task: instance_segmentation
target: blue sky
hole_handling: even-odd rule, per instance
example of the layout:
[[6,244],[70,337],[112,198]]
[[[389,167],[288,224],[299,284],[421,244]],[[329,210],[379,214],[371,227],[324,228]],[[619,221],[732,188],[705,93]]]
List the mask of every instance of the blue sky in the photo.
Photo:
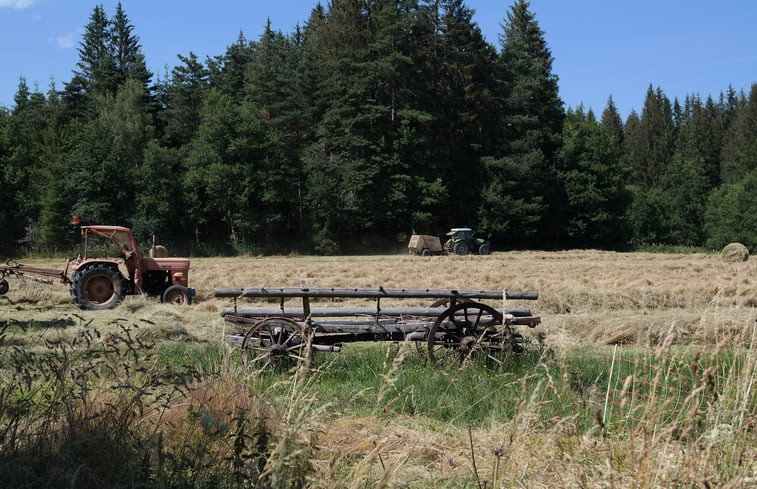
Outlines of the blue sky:
[[[688,94],[717,97],[730,86],[747,92],[757,80],[757,0],[724,0],[720,2],[693,0],[532,0],[530,4],[554,57],[553,71],[559,78],[560,94],[567,107],[575,107],[582,103],[600,114],[611,94],[624,119],[633,109],[640,113],[648,85],[660,87],[668,97],[682,99]],[[223,53],[242,30],[248,39],[257,39],[268,17],[273,27],[286,33],[306,20],[317,0],[215,0],[211,2],[187,0],[122,0],[122,5],[138,36],[149,68],[155,74],[163,74],[179,63],[176,55],[194,52],[202,59]],[[118,0],[0,0],[0,105],[10,108],[21,76],[25,77],[29,86],[46,92],[52,76],[60,90],[69,79],[78,59],[77,50],[83,30],[95,5],[102,4],[109,17],[113,15]],[[476,11],[474,18],[490,43],[497,45],[502,23],[513,0],[468,0],[467,5]]]

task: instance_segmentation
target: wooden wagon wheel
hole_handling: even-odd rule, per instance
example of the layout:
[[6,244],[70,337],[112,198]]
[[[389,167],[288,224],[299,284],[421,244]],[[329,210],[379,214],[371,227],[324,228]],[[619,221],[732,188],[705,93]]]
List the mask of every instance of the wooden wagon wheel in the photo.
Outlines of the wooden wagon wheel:
[[431,360],[439,365],[452,364],[459,364],[466,361],[477,353],[484,353],[488,363],[499,365],[503,363],[505,357],[511,352],[512,332],[508,326],[504,324],[502,314],[488,305],[470,301],[456,304],[439,315],[430,329],[427,340],[427,352]]
[[261,320],[248,329],[241,344],[243,362],[261,371],[269,368],[273,369],[283,367],[287,367],[293,364],[299,365],[312,359],[312,346],[309,340],[309,336],[301,325],[292,319],[281,317],[274,317]]

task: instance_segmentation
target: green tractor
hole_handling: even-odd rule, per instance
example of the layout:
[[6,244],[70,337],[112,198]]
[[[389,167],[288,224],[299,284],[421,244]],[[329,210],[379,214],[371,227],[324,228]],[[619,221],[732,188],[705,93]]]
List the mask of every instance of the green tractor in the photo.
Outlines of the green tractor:
[[451,253],[455,253],[459,255],[466,255],[471,251],[476,252],[481,255],[488,255],[491,251],[490,246],[487,240],[480,238],[476,238],[474,231],[470,228],[453,228],[447,233],[448,239],[445,244],[445,248]]

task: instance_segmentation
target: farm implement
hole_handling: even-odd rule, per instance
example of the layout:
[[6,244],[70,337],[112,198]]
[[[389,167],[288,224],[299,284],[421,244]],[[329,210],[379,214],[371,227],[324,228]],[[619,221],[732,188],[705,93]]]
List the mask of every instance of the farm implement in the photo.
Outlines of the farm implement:
[[11,262],[0,264],[0,295],[6,294],[10,288],[7,276],[27,276],[38,281],[49,283],[53,277],[68,286],[74,303],[80,308],[86,310],[99,310],[115,308],[126,295],[143,294],[160,297],[162,301],[177,304],[190,304],[195,292],[188,285],[189,260],[185,258],[174,258],[158,257],[156,252],[158,248],[154,243],[149,256],[143,256],[140,252],[132,229],[118,226],[81,226],[82,246],[81,254],[76,259],[66,259],[62,269],[42,268]]
[[[219,298],[233,298],[233,307],[222,307],[221,314],[226,322],[237,325],[242,332],[228,335],[227,342],[238,345],[245,362],[260,370],[310,361],[314,352],[339,352],[345,343],[390,341],[395,342],[412,341],[419,352],[438,364],[465,362],[474,356],[483,356],[489,364],[500,365],[513,355],[522,352],[526,337],[514,330],[515,326],[536,327],[541,321],[530,309],[497,307],[479,301],[496,301],[503,306],[506,300],[538,300],[538,293],[490,290],[414,289],[382,288],[281,288],[252,287],[248,288],[215,288],[214,295]],[[375,301],[375,306],[312,307],[311,301],[318,300],[370,299]],[[381,307],[382,299],[427,299],[435,301],[428,307]],[[243,298],[269,302],[278,301],[278,307],[240,307],[237,302]],[[290,307],[286,302],[291,299],[301,299],[301,306]]]

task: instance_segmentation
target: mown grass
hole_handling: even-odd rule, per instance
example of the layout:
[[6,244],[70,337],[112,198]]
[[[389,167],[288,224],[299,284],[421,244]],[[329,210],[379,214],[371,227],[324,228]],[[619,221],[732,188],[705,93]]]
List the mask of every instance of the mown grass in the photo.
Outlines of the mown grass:
[[[187,309],[161,305],[148,298],[129,297],[120,309],[95,313],[75,311],[65,289],[15,281],[0,305],[0,487],[276,487],[532,488],[553,487],[750,487],[757,482],[754,311],[756,287],[753,261],[738,265],[723,264],[713,255],[627,255],[587,251],[558,253],[518,253],[466,258],[355,257],[335,259],[299,257],[248,258],[193,261],[192,281],[199,291],[196,304]],[[461,370],[430,365],[410,344],[346,344],[340,354],[318,354],[308,372],[280,371],[256,375],[222,339],[230,331],[217,314],[226,303],[212,298],[211,286],[296,285],[305,278],[310,286],[390,286],[496,288],[539,291],[542,297],[533,307],[542,317],[549,354],[533,343],[532,351],[494,371],[478,360]]]

